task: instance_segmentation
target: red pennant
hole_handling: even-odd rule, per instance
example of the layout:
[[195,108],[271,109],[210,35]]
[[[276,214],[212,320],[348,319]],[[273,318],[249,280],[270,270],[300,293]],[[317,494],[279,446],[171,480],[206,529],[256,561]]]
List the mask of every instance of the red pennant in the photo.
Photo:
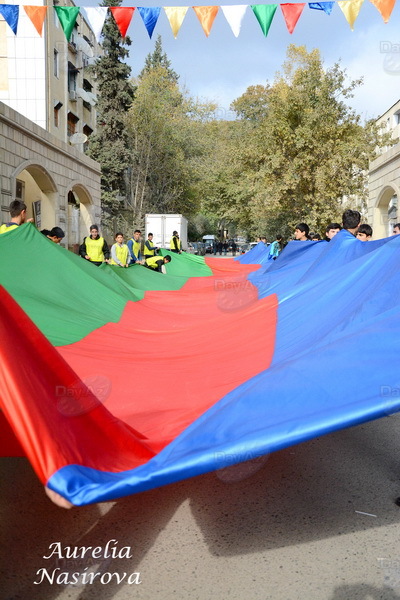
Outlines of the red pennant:
[[297,3],[295,4],[289,3],[279,5],[280,6],[289,32],[291,35],[296,25],[305,6],[305,3]]
[[134,13],[135,7],[109,7],[112,13],[120,32],[122,37],[125,37],[132,18]]

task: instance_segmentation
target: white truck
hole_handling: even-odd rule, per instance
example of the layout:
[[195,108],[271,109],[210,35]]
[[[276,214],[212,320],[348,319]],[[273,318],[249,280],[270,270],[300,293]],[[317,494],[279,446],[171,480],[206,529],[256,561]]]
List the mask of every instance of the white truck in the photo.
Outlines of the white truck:
[[188,221],[182,214],[145,214],[145,239],[147,239],[148,233],[153,233],[153,242],[155,246],[168,249],[170,248],[170,241],[175,230],[178,231],[183,249],[187,250],[187,227]]

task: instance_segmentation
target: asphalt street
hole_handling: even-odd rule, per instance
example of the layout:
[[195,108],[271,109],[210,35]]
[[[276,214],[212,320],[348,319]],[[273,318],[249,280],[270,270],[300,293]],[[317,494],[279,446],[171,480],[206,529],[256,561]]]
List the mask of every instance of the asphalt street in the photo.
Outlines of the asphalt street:
[[[5,600],[173,600],[400,600],[400,508],[393,502],[400,493],[400,415],[394,415],[363,425],[334,433],[253,461],[113,502],[66,510],[58,508],[49,501],[26,459],[6,458],[0,460],[2,541],[0,597]],[[86,548],[86,556],[66,559],[67,546],[77,553]],[[83,583],[83,574],[98,573],[97,579]],[[115,556],[104,556],[107,543],[115,549]],[[77,573],[78,583],[71,583],[72,573]],[[56,576],[60,576],[65,583],[57,583]]]

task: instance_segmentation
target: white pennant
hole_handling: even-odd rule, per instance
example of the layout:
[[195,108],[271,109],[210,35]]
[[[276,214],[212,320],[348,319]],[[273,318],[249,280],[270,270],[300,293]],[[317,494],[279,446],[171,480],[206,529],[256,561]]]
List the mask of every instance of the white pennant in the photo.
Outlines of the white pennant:
[[229,24],[235,36],[238,37],[241,27],[243,18],[246,11],[248,5],[228,5],[226,6],[220,6],[223,12],[225,17]]
[[95,36],[97,41],[99,42],[103,26],[107,15],[108,7],[81,7],[81,11],[83,11],[84,15],[90,26]]

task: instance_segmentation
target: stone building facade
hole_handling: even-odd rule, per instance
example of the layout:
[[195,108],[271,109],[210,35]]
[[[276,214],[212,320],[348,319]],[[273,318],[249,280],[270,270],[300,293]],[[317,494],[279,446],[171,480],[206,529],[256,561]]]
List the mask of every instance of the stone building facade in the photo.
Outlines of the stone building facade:
[[50,229],[55,225],[59,226],[67,233],[62,245],[74,250],[86,234],[91,223],[100,222],[101,211],[100,204],[100,165],[75,148],[46,131],[5,104],[0,103],[0,164],[1,222],[9,221],[9,204],[13,199],[20,198],[28,205],[28,217],[34,217],[37,227]]
[[[400,222],[400,213],[398,209],[398,199],[400,195],[400,143],[398,142],[391,146],[384,148],[376,159],[370,163],[369,174],[369,188],[368,221],[373,227],[374,239],[386,237],[392,234],[393,224]],[[400,137],[400,99],[377,120],[377,124],[383,125],[386,131],[390,132],[394,140]]]
[[[96,128],[96,82],[90,70],[90,65],[101,52],[101,48],[83,14],[79,13],[68,43],[51,0],[32,0],[30,4],[48,7],[43,29],[43,36],[39,36],[28,16],[20,5],[17,36],[0,16],[0,100],[67,143],[76,133],[89,137]],[[72,7],[76,6],[72,0],[63,0],[63,6]],[[17,0],[10,0],[10,4],[20,4]],[[83,142],[76,146],[83,151]]]
[[[0,155],[1,195],[1,222],[9,221],[8,206],[13,199],[21,199],[26,202],[29,214],[39,229],[59,226],[67,233],[62,244],[72,249],[81,242],[91,223],[100,223],[101,210],[100,195],[100,166],[84,154],[86,140],[96,129],[96,86],[88,65],[102,52],[83,14],[79,14],[69,42],[68,43],[53,6],[53,0],[32,0],[31,5],[48,5],[42,37],[38,33],[20,4],[17,36],[0,16],[0,106],[1,146],[4,153]],[[74,6],[73,0],[65,0],[64,6]],[[10,0],[11,5],[19,0]]]

